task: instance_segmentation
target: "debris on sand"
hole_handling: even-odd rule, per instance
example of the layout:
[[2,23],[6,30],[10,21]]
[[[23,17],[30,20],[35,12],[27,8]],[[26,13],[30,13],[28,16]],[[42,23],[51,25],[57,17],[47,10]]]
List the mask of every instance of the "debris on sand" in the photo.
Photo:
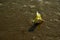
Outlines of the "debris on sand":
[[33,21],[33,24],[31,28],[30,27],[28,31],[31,32],[33,32],[37,26],[42,24],[43,22],[43,20],[40,13],[37,12],[39,11],[37,11],[35,19],[33,19],[32,23]]

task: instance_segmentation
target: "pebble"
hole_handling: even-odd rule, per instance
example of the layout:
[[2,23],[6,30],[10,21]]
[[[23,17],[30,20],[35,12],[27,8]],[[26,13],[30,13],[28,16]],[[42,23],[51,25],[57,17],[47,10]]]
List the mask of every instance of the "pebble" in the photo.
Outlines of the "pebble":
[[51,2],[47,1],[45,1],[45,4],[51,4]]
[[37,0],[41,2],[44,0]]
[[37,6],[33,5],[29,5],[30,8],[35,8]]
[[50,21],[53,21],[53,19],[50,19]]
[[12,2],[12,4],[17,4],[14,2]]
[[0,3],[0,6],[4,4]]
[[47,40],[52,40],[53,38],[54,37],[49,37],[48,35]]
[[32,1],[34,0],[30,0]]
[[60,37],[55,38],[58,40],[60,40]]
[[60,5],[59,2],[56,2],[56,5]]
[[23,5],[23,7],[27,7],[27,5]]
[[56,19],[54,19],[54,21],[59,22],[60,20]]
[[42,0],[38,0],[38,3],[39,1],[41,5],[45,2]]
[[36,38],[36,36],[33,36],[32,39],[35,40]]
[[60,16],[60,12],[55,13]]
[[50,27],[46,26],[47,29],[50,29]]

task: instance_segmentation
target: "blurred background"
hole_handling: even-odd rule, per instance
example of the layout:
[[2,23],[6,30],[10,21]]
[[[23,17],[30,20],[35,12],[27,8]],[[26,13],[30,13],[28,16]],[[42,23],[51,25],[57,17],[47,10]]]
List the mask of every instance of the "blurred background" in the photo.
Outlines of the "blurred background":
[[[60,40],[60,0],[0,0],[0,40]],[[34,18],[35,14],[38,10],[39,14],[40,12],[42,16],[42,18],[46,21],[34,30],[36,31],[30,32],[28,32],[28,29],[31,27],[32,23],[32,19]]]

